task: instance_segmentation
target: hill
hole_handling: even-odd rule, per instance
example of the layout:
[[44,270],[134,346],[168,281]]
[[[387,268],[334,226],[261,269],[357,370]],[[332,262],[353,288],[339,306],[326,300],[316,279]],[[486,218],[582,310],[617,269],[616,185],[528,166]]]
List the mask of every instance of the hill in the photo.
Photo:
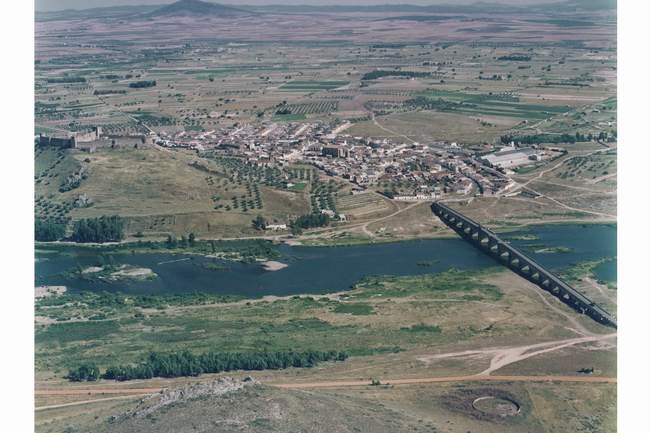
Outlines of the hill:
[[100,425],[92,421],[91,431],[107,433],[137,433],[154,431],[164,433],[181,433],[217,431],[225,433],[232,432],[310,432],[323,431],[349,433],[362,431],[380,433],[413,431],[419,427],[417,421],[390,409],[377,410],[374,404],[362,399],[322,392],[286,390],[262,385],[254,381],[244,381],[225,377],[210,383],[190,385],[177,389],[171,389],[144,399],[140,404]]
[[230,17],[235,16],[250,15],[250,12],[236,8],[219,4],[206,2],[198,0],[180,0],[169,5],[163,6],[149,13],[148,16],[153,17],[186,16],[225,16]]

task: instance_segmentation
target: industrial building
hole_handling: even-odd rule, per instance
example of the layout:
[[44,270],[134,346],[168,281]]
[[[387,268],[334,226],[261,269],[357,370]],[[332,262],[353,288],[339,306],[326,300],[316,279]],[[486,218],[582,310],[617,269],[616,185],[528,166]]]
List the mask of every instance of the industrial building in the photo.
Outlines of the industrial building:
[[491,166],[505,168],[515,167],[529,164],[540,159],[540,152],[538,149],[530,148],[507,148],[507,150],[503,150],[482,156],[482,160]]

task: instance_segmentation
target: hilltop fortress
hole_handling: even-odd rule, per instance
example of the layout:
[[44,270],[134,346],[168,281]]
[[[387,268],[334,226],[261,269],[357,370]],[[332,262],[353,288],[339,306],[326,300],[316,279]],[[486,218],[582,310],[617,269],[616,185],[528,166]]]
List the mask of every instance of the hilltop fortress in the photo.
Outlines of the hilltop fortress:
[[57,135],[47,135],[39,134],[38,141],[38,145],[44,147],[75,148],[77,148],[79,143],[89,143],[100,139],[102,135],[102,130],[101,126],[92,127],[92,130],[85,132],[79,132]]
[[68,149],[73,149],[92,150],[98,147],[133,146],[144,146],[153,144],[152,138],[144,134],[124,135],[118,135],[104,134],[101,126],[95,126],[89,131],[65,133],[50,135],[39,134],[36,140],[37,145],[41,147],[54,147]]

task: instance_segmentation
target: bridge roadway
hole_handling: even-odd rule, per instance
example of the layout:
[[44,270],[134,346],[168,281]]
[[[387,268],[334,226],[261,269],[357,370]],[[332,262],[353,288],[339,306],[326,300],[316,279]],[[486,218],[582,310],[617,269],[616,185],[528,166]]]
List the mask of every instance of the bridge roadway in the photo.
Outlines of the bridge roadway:
[[616,318],[548,270],[506,242],[502,240],[493,232],[458,212],[438,202],[433,202],[432,211],[447,225],[472,244],[507,266],[513,271],[547,291],[564,303],[580,313],[587,315],[599,323],[616,328],[617,326]]

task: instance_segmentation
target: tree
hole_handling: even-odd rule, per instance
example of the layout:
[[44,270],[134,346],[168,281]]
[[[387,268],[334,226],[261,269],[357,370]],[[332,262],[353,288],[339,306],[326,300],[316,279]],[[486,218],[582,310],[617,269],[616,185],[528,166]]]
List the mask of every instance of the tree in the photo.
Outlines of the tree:
[[309,214],[300,216],[293,221],[291,225],[293,229],[294,228],[305,229],[315,227],[321,227],[329,225],[330,219],[329,215],[323,214]]
[[253,219],[253,227],[257,230],[263,230],[267,227],[267,223],[266,219],[262,216],[261,215],[257,215],[255,219]]
[[45,218],[45,220],[37,218],[35,221],[35,240],[40,241],[54,241],[62,239],[65,235],[65,224],[61,224]]
[[146,379],[154,377],[163,377],[167,378],[189,376],[197,376],[204,373],[217,373],[225,371],[245,370],[282,369],[291,367],[302,368],[308,368],[325,361],[344,361],[348,356],[346,352],[309,350],[302,352],[287,351],[269,352],[208,352],[196,355],[188,351],[165,353],[152,352],[143,361],[136,365],[116,366],[109,367],[102,377],[106,379],[111,379],[121,381],[136,379]]
[[100,377],[100,372],[98,367],[94,364],[83,364],[78,367],[69,371],[67,378],[72,381],[97,381]]
[[99,218],[94,218],[82,219],[76,222],[73,229],[72,239],[76,242],[95,242],[99,243],[115,241],[121,241],[124,237],[124,220],[118,216],[103,216]]

